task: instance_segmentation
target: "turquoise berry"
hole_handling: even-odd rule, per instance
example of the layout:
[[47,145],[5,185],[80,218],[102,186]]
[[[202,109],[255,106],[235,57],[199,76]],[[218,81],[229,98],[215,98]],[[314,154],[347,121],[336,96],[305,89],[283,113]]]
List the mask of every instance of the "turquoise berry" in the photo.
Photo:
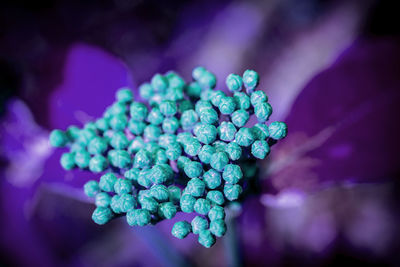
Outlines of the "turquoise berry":
[[144,121],[146,118],[148,114],[148,110],[146,106],[142,103],[137,102],[133,102],[130,107],[130,115],[132,120],[139,121]]
[[194,106],[190,100],[185,99],[178,101],[178,112],[182,114],[184,112],[187,110],[193,109],[194,107]]
[[157,212],[158,208],[158,203],[154,198],[150,197],[149,197],[143,196],[145,197],[139,198],[139,202],[142,208],[143,209],[147,210],[151,213],[153,213]]
[[190,138],[188,138],[184,144],[183,143],[185,153],[193,157],[197,155],[200,151],[202,146],[198,140],[192,137]]
[[151,81],[151,85],[152,87],[156,92],[163,93],[166,91],[169,85],[168,83],[168,79],[160,74],[156,74],[152,77]]
[[235,111],[236,105],[236,104],[233,97],[229,97],[227,96],[221,98],[218,107],[221,113],[225,115],[231,114]]
[[180,207],[182,211],[186,213],[190,213],[194,211],[194,207],[196,200],[192,195],[188,194],[183,194],[180,200]]
[[235,92],[241,91],[243,84],[242,77],[236,74],[229,74],[226,79],[226,85],[230,91]]
[[204,194],[205,188],[205,183],[201,180],[198,178],[194,178],[189,181],[188,181],[186,189],[188,193],[195,197],[200,197]]
[[218,106],[222,97],[225,97],[226,95],[223,91],[217,90],[215,91],[213,91],[212,95],[211,102],[215,107],[219,107]]
[[254,113],[256,116],[259,122],[263,122],[267,121],[272,113],[272,108],[270,104],[265,102],[257,104],[254,108]]
[[229,158],[226,152],[217,152],[212,155],[210,163],[211,167],[218,171],[223,171],[224,167],[228,164],[229,160]]
[[67,134],[64,132],[60,130],[54,130],[50,133],[49,140],[51,146],[56,147],[64,147],[68,144],[69,140]]
[[242,127],[248,122],[249,118],[250,117],[248,112],[245,110],[240,109],[240,110],[235,111],[231,116],[231,119],[234,125],[240,128],[241,127]]
[[170,88],[176,88],[183,89],[184,85],[185,87],[185,82],[183,78],[179,76],[176,72],[172,71],[168,71],[165,75],[165,76],[168,80],[168,83]]
[[97,207],[94,211],[92,215],[92,219],[96,224],[103,225],[111,220],[113,216],[113,213],[110,208]]
[[165,100],[160,103],[159,108],[161,112],[164,116],[169,117],[174,116],[177,112],[177,107],[176,102],[169,100]]
[[192,228],[192,232],[195,234],[199,234],[199,232],[208,228],[208,221],[204,218],[199,216],[195,216],[192,221],[191,224]]
[[236,134],[235,138],[235,142],[239,145],[244,147],[248,147],[249,146],[253,143],[255,138],[254,137],[253,133],[250,128],[242,127],[244,128],[240,128]]
[[268,101],[268,98],[264,91],[259,90],[252,93],[251,92],[250,100],[252,105],[255,106],[258,104],[263,103]]
[[191,130],[196,124],[198,122],[199,118],[197,114],[194,110],[190,109],[191,110],[187,110],[182,113],[180,120],[183,130],[188,131],[186,130]]
[[120,89],[116,92],[116,97],[117,101],[124,103],[131,102],[133,100],[133,96],[132,92],[129,88],[125,87]]
[[156,164],[160,164],[167,163],[168,161],[168,159],[166,155],[166,151],[163,149],[159,149],[156,154],[155,161]]
[[75,157],[74,153],[63,153],[60,159],[60,163],[62,167],[66,170],[71,170],[76,166],[75,163]]
[[186,175],[190,178],[197,178],[201,176],[203,172],[202,164],[200,162],[194,161],[192,161],[188,163],[184,166],[184,171]]
[[160,202],[164,202],[169,200],[169,192],[166,186],[162,185],[153,185],[150,189],[150,193],[153,198]]
[[221,174],[217,171],[213,169],[210,169],[204,173],[203,178],[205,185],[210,189],[215,189],[221,185]]
[[108,167],[108,163],[107,160],[104,156],[100,155],[96,155],[90,159],[89,164],[89,170],[95,173],[98,173],[103,171]]
[[258,140],[265,140],[268,136],[269,138],[269,133],[268,126],[264,124],[258,123],[252,127],[252,130],[255,138]]
[[221,237],[225,235],[226,231],[226,225],[224,220],[220,219],[216,220],[214,220],[210,222],[210,228],[209,228],[211,233],[218,237]]
[[229,184],[225,184],[224,189],[224,194],[226,198],[230,201],[233,201],[238,199],[243,190],[242,191],[242,187],[238,184],[233,184],[235,185]]
[[120,195],[126,193],[131,193],[132,191],[132,184],[130,180],[123,179],[119,179],[115,182],[114,187],[114,189],[115,193]]
[[100,190],[99,183],[97,181],[91,180],[84,184],[84,190],[85,194],[89,197],[95,197],[96,194],[100,192]]
[[129,143],[129,141],[125,134],[123,132],[119,131],[120,132],[115,132],[112,136],[110,141],[110,145],[115,149],[124,149],[128,147]]
[[269,153],[270,152],[270,148],[268,144],[265,140],[257,140],[252,144],[251,151],[252,155],[256,158],[260,159],[264,159]]
[[97,119],[95,123],[98,130],[102,131],[103,132],[109,129],[109,120],[104,118],[100,118],[98,119]]
[[75,163],[79,168],[84,169],[82,168],[86,168],[90,165],[89,164],[91,158],[90,155],[87,151],[83,150],[82,150],[75,152]]
[[213,93],[214,92],[213,89],[206,89],[202,91],[200,97],[201,100],[211,101]]
[[164,99],[169,100],[175,101],[182,100],[184,97],[184,93],[182,88],[177,88],[169,87],[167,90],[166,95],[165,93]]
[[149,224],[151,220],[151,216],[148,210],[144,209],[133,209],[129,211],[126,216],[127,222],[130,226],[144,226]]
[[159,206],[158,212],[161,218],[170,219],[171,219],[176,215],[177,211],[176,206],[171,202],[163,202],[165,203],[161,203]]
[[205,247],[208,248],[212,247],[215,243],[216,242],[215,238],[211,232],[209,231],[211,230],[201,230],[199,233],[199,235],[198,242]]
[[123,150],[110,150],[108,153],[108,157],[109,161],[114,167],[121,168],[128,168],[131,164],[132,160],[130,155],[127,151]]
[[92,154],[101,154],[105,152],[106,151],[108,146],[106,141],[104,138],[98,137],[94,137],[89,143],[87,148],[89,153]]
[[196,99],[199,98],[202,90],[201,86],[197,83],[199,82],[191,82],[186,88],[186,92],[189,97],[192,98]]
[[126,127],[128,123],[128,119],[126,115],[122,114],[119,114],[112,116],[109,121],[109,124],[112,129],[118,131],[124,130]]
[[183,156],[179,156],[177,160],[177,166],[179,170],[184,170],[184,166],[191,161],[188,157]]
[[164,118],[164,116],[159,109],[160,108],[153,108],[149,113],[147,119],[147,121],[151,124],[155,125],[159,125],[163,122]]
[[192,72],[192,76],[194,80],[199,80],[202,75],[207,71],[204,67],[200,66],[199,66],[195,68],[194,68]]
[[205,144],[209,144],[215,141],[217,134],[217,129],[214,125],[202,123],[198,123],[195,127],[193,131],[200,142]]
[[157,141],[162,132],[161,133],[161,129],[158,126],[150,124],[151,125],[147,125],[144,130],[144,135],[145,139],[146,139],[151,142],[153,141]]
[[172,185],[168,187],[169,201],[173,202],[174,204],[178,204],[180,200],[181,196],[181,189],[179,187]]
[[216,83],[216,76],[210,72],[206,71],[202,73],[202,74],[197,81],[198,81],[199,85],[204,89],[212,89],[215,87]]
[[113,212],[117,214],[124,212],[122,211],[122,207],[121,196],[119,195],[114,195],[111,199],[111,201],[110,206]]
[[181,155],[182,153],[182,149],[179,143],[173,143],[169,145],[168,146],[166,152],[166,156],[168,159],[173,161],[178,159]]
[[95,204],[98,208],[99,207],[105,208],[109,206],[111,202],[111,196],[108,194],[104,192],[99,192],[95,197]]
[[213,145],[216,150],[216,152],[225,152],[227,145],[228,144],[222,141],[217,140],[217,141],[214,142]]
[[250,100],[249,96],[245,93],[241,92],[235,92],[234,94],[234,98],[237,108],[240,109],[246,110],[250,108]]
[[107,173],[103,175],[100,178],[99,186],[102,191],[109,192],[114,192],[114,186],[117,180],[117,177],[112,173]]
[[212,155],[216,152],[215,148],[213,146],[209,145],[204,145],[201,149],[198,155],[199,158],[201,162],[206,163],[204,164],[209,164],[211,160]]
[[140,170],[136,168],[131,168],[133,169],[128,170],[124,173],[124,177],[129,180],[133,181],[137,181],[137,180],[139,176]]
[[279,140],[285,138],[287,134],[287,125],[283,122],[276,121],[276,122],[271,123],[268,128],[270,135],[270,137],[276,140]]
[[163,121],[162,128],[165,133],[173,134],[174,133],[178,130],[179,126],[180,126],[179,121],[176,117],[169,117],[171,118],[167,118]]
[[233,142],[232,142],[227,145],[225,150],[228,155],[230,160],[234,161],[239,160],[242,154],[242,150],[240,146],[237,143]]
[[198,114],[202,113],[203,110],[210,108],[212,108],[212,103],[211,105],[210,101],[206,100],[200,100],[196,102],[195,106],[195,110]]
[[247,90],[246,90],[248,94],[249,94],[254,91],[257,86],[258,86],[259,80],[259,74],[256,72],[252,70],[246,70],[243,74],[243,82]]
[[222,176],[225,181],[231,184],[236,184],[243,176],[242,170],[241,169],[239,165],[233,164],[229,164],[225,166]]
[[211,203],[208,199],[200,198],[198,199],[197,199],[195,204],[194,207],[194,211],[198,213],[199,214],[203,215],[207,215],[209,211],[211,208]]
[[167,149],[169,145],[171,145],[175,143],[177,143],[177,138],[175,134],[164,134],[159,137],[158,142],[159,146],[165,149]]
[[141,85],[140,85],[139,89],[139,93],[142,99],[148,100],[154,95],[154,91],[150,83],[145,83]]
[[208,214],[208,218],[212,221],[218,220],[220,219],[224,219],[225,217],[225,211],[223,207],[216,205],[213,207],[212,207]]
[[166,164],[156,164],[151,170],[151,178],[150,176],[151,181],[155,184],[159,184],[164,183],[168,181],[173,179],[174,173],[170,165]]
[[88,129],[82,129],[84,130],[80,130],[79,133],[78,142],[84,145],[90,144],[89,143],[96,135],[95,131]]
[[132,209],[136,208],[137,204],[135,197],[131,194],[125,193],[120,195],[120,201],[119,199],[120,204],[120,208],[123,213],[125,213]]
[[128,128],[130,132],[137,136],[140,135],[142,135],[146,126],[146,123],[142,121],[137,121],[133,119],[130,119],[128,124]]
[[236,128],[233,123],[229,122],[223,121],[218,128],[218,133],[221,140],[226,141],[233,141],[235,137],[236,132],[237,132]]
[[175,223],[171,231],[171,234],[177,238],[182,239],[186,237],[191,231],[191,224],[186,221],[179,221]]
[[199,115],[201,122],[208,124],[214,124],[218,122],[219,118],[218,113],[212,108],[204,108],[203,110],[202,108],[199,114]]
[[148,168],[152,165],[153,161],[151,153],[144,149],[140,149],[136,154],[134,158],[134,167],[137,168]]
[[216,190],[212,190],[207,193],[207,198],[211,203],[219,205],[223,205],[224,203],[224,196],[221,191]]
[[136,136],[131,142],[128,148],[128,152],[131,153],[137,153],[139,150],[144,148],[145,147],[145,143],[142,137],[140,136]]
[[116,102],[115,103],[114,102],[110,108],[110,113],[108,117],[111,116],[115,115],[122,114],[122,115],[126,113],[127,109],[126,103]]
[[80,129],[76,126],[72,125],[73,126],[69,126],[66,131],[67,138],[71,140],[75,140],[79,138]]

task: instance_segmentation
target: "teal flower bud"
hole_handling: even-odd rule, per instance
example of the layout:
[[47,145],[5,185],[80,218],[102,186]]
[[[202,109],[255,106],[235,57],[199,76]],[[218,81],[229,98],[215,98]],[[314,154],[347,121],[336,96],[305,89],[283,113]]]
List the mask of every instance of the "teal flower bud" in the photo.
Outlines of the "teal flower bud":
[[209,145],[204,145],[201,149],[198,155],[199,158],[201,162],[206,163],[204,164],[209,164],[211,160],[212,155],[216,152],[215,148],[213,146]]
[[269,154],[270,150],[270,148],[268,144],[265,140],[258,140],[254,142],[251,148],[251,152],[253,156],[259,159],[263,159]]
[[224,196],[221,191],[216,190],[212,190],[207,193],[207,198],[210,202],[214,204],[221,205],[224,203]]
[[82,129],[84,130],[80,130],[79,133],[78,142],[84,145],[90,144],[89,143],[96,135],[95,131],[94,131],[90,129]]
[[79,128],[73,125],[68,127],[65,134],[66,134],[68,139],[71,140],[77,140],[79,138],[80,130]]
[[152,170],[148,169],[144,169],[139,172],[139,175],[137,180],[138,184],[144,187],[149,188],[152,184],[151,176],[152,174]]
[[250,146],[254,141],[254,138],[253,133],[250,128],[242,127],[244,128],[240,128],[238,132],[236,133],[235,140],[236,143],[241,146],[246,147]]
[[210,169],[204,173],[203,178],[205,185],[210,189],[215,189],[221,185],[221,174],[217,171],[213,169]]
[[174,133],[178,130],[179,126],[180,126],[179,121],[176,117],[170,117],[165,119],[162,124],[162,128],[165,133],[173,134]]
[[184,170],[184,166],[191,161],[188,157],[183,156],[179,156],[177,160],[177,166],[179,170]]
[[114,186],[117,180],[117,177],[112,173],[107,173],[103,175],[100,178],[99,186],[102,191],[109,192],[114,192]]
[[226,79],[226,85],[231,92],[236,92],[241,91],[243,83],[242,79],[243,78],[236,74],[229,74]]
[[223,207],[219,206],[215,205],[217,206],[212,207],[208,214],[208,218],[212,221],[218,220],[220,219],[224,219],[225,217],[225,211]]
[[259,90],[254,92],[253,92],[250,97],[251,104],[254,106],[259,105],[257,104],[263,103],[268,101],[268,98],[264,91]]
[[140,135],[142,135],[147,124],[145,122],[141,121],[137,121],[132,118],[133,119],[130,119],[128,124],[128,128],[130,132],[137,136]]
[[209,212],[211,208],[211,204],[209,200],[208,199],[200,198],[198,199],[197,199],[195,204],[194,207],[194,211],[198,213],[198,214],[205,215]]
[[201,176],[203,172],[202,164],[200,162],[194,161],[190,161],[192,162],[188,162],[184,167],[184,171],[186,175],[190,178],[197,178]]
[[82,168],[86,168],[90,165],[89,164],[91,158],[90,155],[87,151],[83,150],[82,150],[75,152],[75,163],[79,168],[84,169]]
[[121,114],[125,114],[127,111],[127,107],[125,103],[117,102],[114,102],[110,108],[110,114],[108,114],[107,118],[117,115]]
[[250,99],[248,95],[242,92],[235,92],[234,94],[234,98],[236,105],[237,108],[240,109],[246,110],[250,108]]
[[128,170],[124,173],[124,177],[129,180],[133,181],[137,181],[137,180],[139,176],[140,170],[136,168],[131,168],[133,169]]
[[94,137],[89,143],[87,149],[88,147],[88,152],[91,154],[100,154],[104,153],[107,149],[108,146],[106,140],[100,137]]
[[157,126],[151,124],[147,126],[146,126],[144,130],[144,135],[145,139],[146,139],[151,142],[153,141],[157,141],[162,132],[161,133],[161,129]]
[[92,215],[92,219],[96,224],[103,225],[108,222],[113,218],[113,213],[110,208],[97,207],[94,211]]
[[246,70],[243,74],[243,82],[247,90],[246,90],[248,94],[249,94],[255,90],[258,85],[259,81],[259,74],[256,72],[252,70]]
[[265,140],[268,136],[269,138],[269,133],[268,126],[264,124],[258,123],[251,128],[253,132],[255,139],[260,140]]
[[163,134],[162,136],[161,134],[158,140],[158,144],[159,146],[165,148],[163,149],[167,149],[169,145],[176,143],[177,143],[177,139],[176,135],[172,134]]
[[97,129],[103,132],[109,129],[109,123],[108,119],[102,118],[100,118],[96,120],[95,124]]
[[132,191],[132,184],[130,180],[122,179],[117,179],[117,180],[114,185],[114,189],[115,193],[120,195],[126,193],[131,193]]
[[197,114],[194,110],[190,109],[191,110],[187,110],[182,113],[180,120],[182,127],[185,131],[190,130],[195,126],[199,119],[198,115]]
[[214,236],[213,236],[209,230],[201,230],[199,233],[199,237],[198,242],[202,245],[207,248],[209,248],[214,245],[216,241]]
[[210,124],[200,123],[196,125],[193,131],[199,141],[205,144],[209,144],[215,141],[217,134],[217,130],[215,126]]
[[128,147],[129,143],[129,141],[125,134],[122,132],[115,132],[111,138],[110,143],[111,146],[115,149],[124,149]]
[[199,66],[195,68],[194,68],[192,72],[192,76],[194,80],[199,80],[202,75],[207,71],[204,67]]
[[185,83],[184,79],[175,72],[174,71],[170,71],[166,73],[165,76],[168,80],[168,83],[170,88],[183,89],[185,85]]
[[230,122],[223,121],[218,128],[218,133],[221,140],[226,141],[233,141],[235,137],[235,135],[237,131],[235,126]]
[[136,154],[134,158],[134,167],[137,168],[148,168],[152,165],[153,161],[151,154],[147,150],[143,149],[140,149]]
[[139,86],[139,93],[142,99],[148,100],[154,95],[154,91],[150,83],[143,83],[143,84]]
[[110,207],[114,213],[119,214],[123,212],[122,210],[122,206],[121,197],[120,195],[114,195],[111,199]]
[[213,91],[211,99],[211,103],[216,107],[218,107],[220,103],[221,98],[226,96],[226,95],[223,91],[217,90],[218,91]]
[[228,155],[230,160],[234,161],[239,160],[242,154],[242,150],[240,146],[236,143],[232,142],[227,145],[225,150]]
[[171,202],[164,202],[159,205],[158,214],[159,214],[161,218],[170,219],[171,219],[176,215],[177,211],[176,206]]
[[202,147],[199,141],[196,139],[192,137],[190,139],[189,137],[183,145],[185,153],[193,157],[197,155],[200,151]]
[[182,132],[178,134],[177,135],[176,141],[182,145],[184,145],[189,139],[190,141],[192,137],[193,139],[193,135],[189,132]]
[[225,184],[224,189],[224,194],[226,198],[230,201],[233,201],[238,199],[243,190],[242,191],[242,187],[238,184],[233,184],[235,185],[229,184]]
[[184,93],[182,88],[175,88],[172,87],[168,88],[166,93],[164,97],[164,99],[169,100],[175,101],[182,100],[184,97]]
[[144,226],[149,224],[151,220],[151,216],[148,210],[144,209],[133,209],[128,212],[126,216],[127,222],[130,226]]
[[131,164],[132,161],[130,155],[127,151],[123,150],[110,150],[108,153],[108,157],[109,161],[114,167],[121,168],[128,168]]
[[76,167],[75,162],[75,157],[74,153],[63,153],[60,159],[60,163],[62,167],[66,170],[71,170]]
[[215,88],[216,84],[216,76],[213,74],[207,71],[206,71],[202,73],[202,74],[197,81],[202,88],[205,89],[211,89]]
[[136,200],[134,196],[130,194],[124,193],[125,194],[121,194],[119,200],[119,205],[121,212],[125,213],[132,209],[136,208],[137,204]]
[[194,207],[196,200],[192,195],[188,194],[183,194],[180,200],[180,207],[182,211],[186,213],[190,213],[194,211]]
[[200,100],[196,102],[195,106],[195,110],[197,113],[198,114],[202,113],[203,110],[211,108],[212,110],[212,103],[211,105],[210,101],[206,100]]
[[145,197],[139,198],[139,202],[142,208],[143,209],[147,210],[151,213],[153,213],[157,212],[158,208],[158,203],[155,199],[151,197]]
[[198,82],[192,82],[186,87],[186,91],[187,95],[191,98],[198,99],[200,96],[202,89]]
[[166,151],[164,149],[160,149],[156,152],[155,163],[156,164],[163,164],[168,162],[168,159],[166,155]]
[[237,110],[231,115],[231,119],[234,125],[240,128],[241,127],[242,127],[248,122],[249,118],[250,117],[248,112],[244,110]]
[[155,125],[159,125],[163,122],[164,118],[164,117],[159,108],[153,108],[150,112],[147,117],[147,121],[151,124]]
[[197,178],[194,178],[189,181],[188,181],[186,189],[188,193],[195,197],[200,197],[204,194],[205,188],[205,183],[201,180]]
[[99,173],[103,171],[108,167],[108,163],[106,158],[104,156],[100,155],[96,155],[90,159],[89,164],[89,170],[95,173]]
[[215,236],[220,237],[224,236],[226,232],[226,225],[224,221],[225,220],[220,219],[218,220],[214,220],[210,222],[210,232],[215,235]]
[[84,184],[84,190],[85,194],[89,197],[95,197],[96,194],[100,192],[100,190],[99,183],[97,181],[91,180]]
[[231,184],[236,184],[243,176],[242,170],[241,169],[239,165],[231,164],[229,164],[225,166],[222,176],[225,181]]
[[168,159],[173,161],[178,159],[181,155],[182,153],[182,149],[179,143],[173,143],[169,145],[168,146],[166,152],[166,156]]
[[111,196],[108,194],[104,192],[99,192],[101,193],[96,194],[95,199],[95,204],[97,207],[101,207],[105,208],[109,206],[111,202]]
[[202,217],[198,216],[197,216],[192,220],[191,224],[192,228],[192,232],[195,234],[199,234],[199,232],[208,228],[208,221]]
[[209,124],[213,124],[217,123],[219,119],[218,114],[213,108],[204,108],[199,112],[198,112],[200,119],[201,122],[204,123]]
[[284,138],[287,134],[287,125],[283,122],[276,121],[276,122],[271,123],[268,128],[268,129],[270,133],[270,137],[276,140],[279,140]]
[[254,108],[254,112],[259,122],[263,122],[267,121],[272,113],[272,108],[270,104],[265,102],[257,104]]
[[153,185],[150,189],[150,193],[153,198],[160,202],[168,201],[169,199],[169,193],[167,187],[163,185]]
[[176,102],[168,100],[165,100],[160,103],[159,108],[161,112],[164,116],[169,117],[174,116],[177,112],[177,107]]
[[221,113],[226,115],[231,114],[235,111],[236,105],[236,104],[233,97],[229,97],[227,96],[221,98],[218,107]]
[[133,96],[132,92],[129,88],[125,87],[120,89],[116,92],[116,98],[118,102],[127,103],[133,101]]
[[171,234],[177,238],[182,239],[186,237],[191,231],[191,224],[186,221],[180,221],[175,223],[171,231]]
[[148,151],[154,158],[156,155],[156,153],[162,148],[155,142],[147,142],[145,146],[145,150]]
[[216,152],[225,152],[227,145],[227,143],[220,141],[215,141],[213,144],[213,145],[216,150]]
[[222,171],[227,164],[228,164],[229,160],[228,156],[226,152],[217,152],[216,154],[215,152],[211,158],[211,159],[210,163],[211,167],[218,171]]
[[169,85],[168,80],[168,79],[160,74],[156,74],[152,77],[151,81],[151,85],[155,92],[164,93],[167,89]]
[[168,187],[169,201],[170,201],[175,204],[178,204],[180,200],[181,196],[181,189],[179,187],[172,185]]
[[51,146],[56,147],[64,147],[68,144],[69,140],[67,134],[64,132],[60,130],[54,130],[50,133],[49,140]]
[[122,131],[126,127],[128,123],[128,119],[126,115],[122,114],[119,114],[112,116],[109,121],[109,124],[112,129],[118,131]]
[[138,136],[132,140],[128,148],[128,152],[131,153],[137,153],[140,149],[144,149],[145,145],[145,143],[142,137],[140,136]]
[[182,114],[184,112],[187,110],[195,109],[194,108],[194,106],[190,100],[184,99],[179,101],[178,102],[178,112]]
[[132,120],[139,121],[144,121],[146,118],[148,114],[148,110],[146,106],[142,103],[137,102],[133,102],[130,107],[130,115]]

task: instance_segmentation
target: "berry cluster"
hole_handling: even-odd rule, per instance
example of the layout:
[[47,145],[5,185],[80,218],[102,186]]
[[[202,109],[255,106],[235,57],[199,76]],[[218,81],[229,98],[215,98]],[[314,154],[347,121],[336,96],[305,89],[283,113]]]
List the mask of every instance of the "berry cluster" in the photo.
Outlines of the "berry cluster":
[[[55,147],[69,147],[70,151],[61,156],[60,163],[65,170],[76,168],[87,169],[95,173],[104,172],[99,181],[91,180],[84,185],[85,194],[95,199],[96,208],[91,218],[98,224],[105,224],[113,218],[125,215],[127,223],[132,226],[142,226],[173,218],[177,212],[197,213],[191,223],[184,221],[176,222],[171,232],[177,238],[185,238],[189,233],[198,234],[199,243],[206,247],[211,247],[215,242],[215,237],[222,237],[226,231],[224,208],[228,202],[238,200],[248,179],[254,178],[254,174],[244,171],[243,167],[249,159],[263,159],[270,153],[270,146],[287,135],[287,125],[282,122],[274,122],[266,124],[272,112],[272,108],[265,93],[256,89],[259,81],[259,73],[247,69],[242,76],[231,74],[226,78],[226,85],[232,94],[228,95],[220,90],[215,90],[217,77],[203,67],[197,67],[192,71],[193,81],[187,84],[179,75],[171,71],[164,75],[156,74],[151,81],[140,86],[140,95],[148,104],[135,101],[131,89],[123,88],[116,92],[116,101],[104,111],[103,117],[88,123],[81,129],[71,125],[66,131],[53,130],[50,135],[50,144]],[[258,122],[249,126],[250,116],[255,116]],[[241,92],[244,85],[246,92]]]

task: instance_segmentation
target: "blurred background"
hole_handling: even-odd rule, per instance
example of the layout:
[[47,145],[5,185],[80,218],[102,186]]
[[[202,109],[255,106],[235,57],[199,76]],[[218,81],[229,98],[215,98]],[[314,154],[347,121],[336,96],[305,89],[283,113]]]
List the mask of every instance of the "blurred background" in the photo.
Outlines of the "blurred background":
[[[213,1],[97,0],[23,1],[1,1],[0,15],[0,266],[332,266],[348,264],[399,266],[399,194],[400,158],[399,154],[400,58],[399,17],[393,1],[361,0],[335,1],[323,0]],[[156,226],[130,228],[122,218],[103,226],[96,226],[91,220],[92,204],[82,194],[82,184],[97,175],[81,171],[65,172],[58,163],[62,151],[50,148],[47,139],[50,130],[84,123],[101,115],[105,107],[113,102],[115,89],[130,85],[135,91],[142,82],[150,80],[153,74],[174,69],[189,81],[192,68],[203,65],[218,76],[218,88],[224,88],[225,77],[231,72],[241,74],[247,69],[254,69],[261,74],[260,88],[266,92],[274,109],[272,120],[284,120],[289,126],[289,136],[273,148],[268,160],[260,162],[260,193],[247,198],[232,216],[227,236],[221,239],[209,250],[200,246],[193,235],[182,241],[170,236],[172,222],[163,222]]]

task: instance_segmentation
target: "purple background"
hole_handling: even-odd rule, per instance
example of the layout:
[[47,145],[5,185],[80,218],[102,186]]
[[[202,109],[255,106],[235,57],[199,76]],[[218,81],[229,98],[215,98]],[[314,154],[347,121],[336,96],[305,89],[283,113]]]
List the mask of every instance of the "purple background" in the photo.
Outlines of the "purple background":
[[[399,140],[400,90],[400,43],[396,10],[390,1],[358,0],[342,1],[294,0],[272,1],[138,1],[134,0],[84,1],[7,1],[0,5],[0,265],[12,266],[277,266],[366,264],[399,265],[398,251],[399,247],[398,179],[400,174]],[[236,213],[228,234],[211,249],[201,248],[193,235],[180,242],[169,234],[174,221],[188,216],[180,215],[170,222],[163,222],[154,227],[131,228],[121,218],[105,226],[96,226],[90,218],[93,205],[82,193],[81,187],[87,180],[99,176],[83,171],[66,172],[59,165],[59,158],[63,151],[50,149],[47,139],[50,130],[84,123],[101,115],[105,107],[113,101],[115,89],[128,85],[136,91],[139,84],[150,79],[153,74],[174,69],[189,81],[192,68],[202,64],[218,76],[218,88],[224,89],[224,79],[231,72],[240,74],[246,69],[256,69],[261,75],[260,88],[266,92],[274,109],[271,120],[284,120],[289,126],[289,136],[273,148],[270,158],[260,163],[260,194],[248,197]]]

